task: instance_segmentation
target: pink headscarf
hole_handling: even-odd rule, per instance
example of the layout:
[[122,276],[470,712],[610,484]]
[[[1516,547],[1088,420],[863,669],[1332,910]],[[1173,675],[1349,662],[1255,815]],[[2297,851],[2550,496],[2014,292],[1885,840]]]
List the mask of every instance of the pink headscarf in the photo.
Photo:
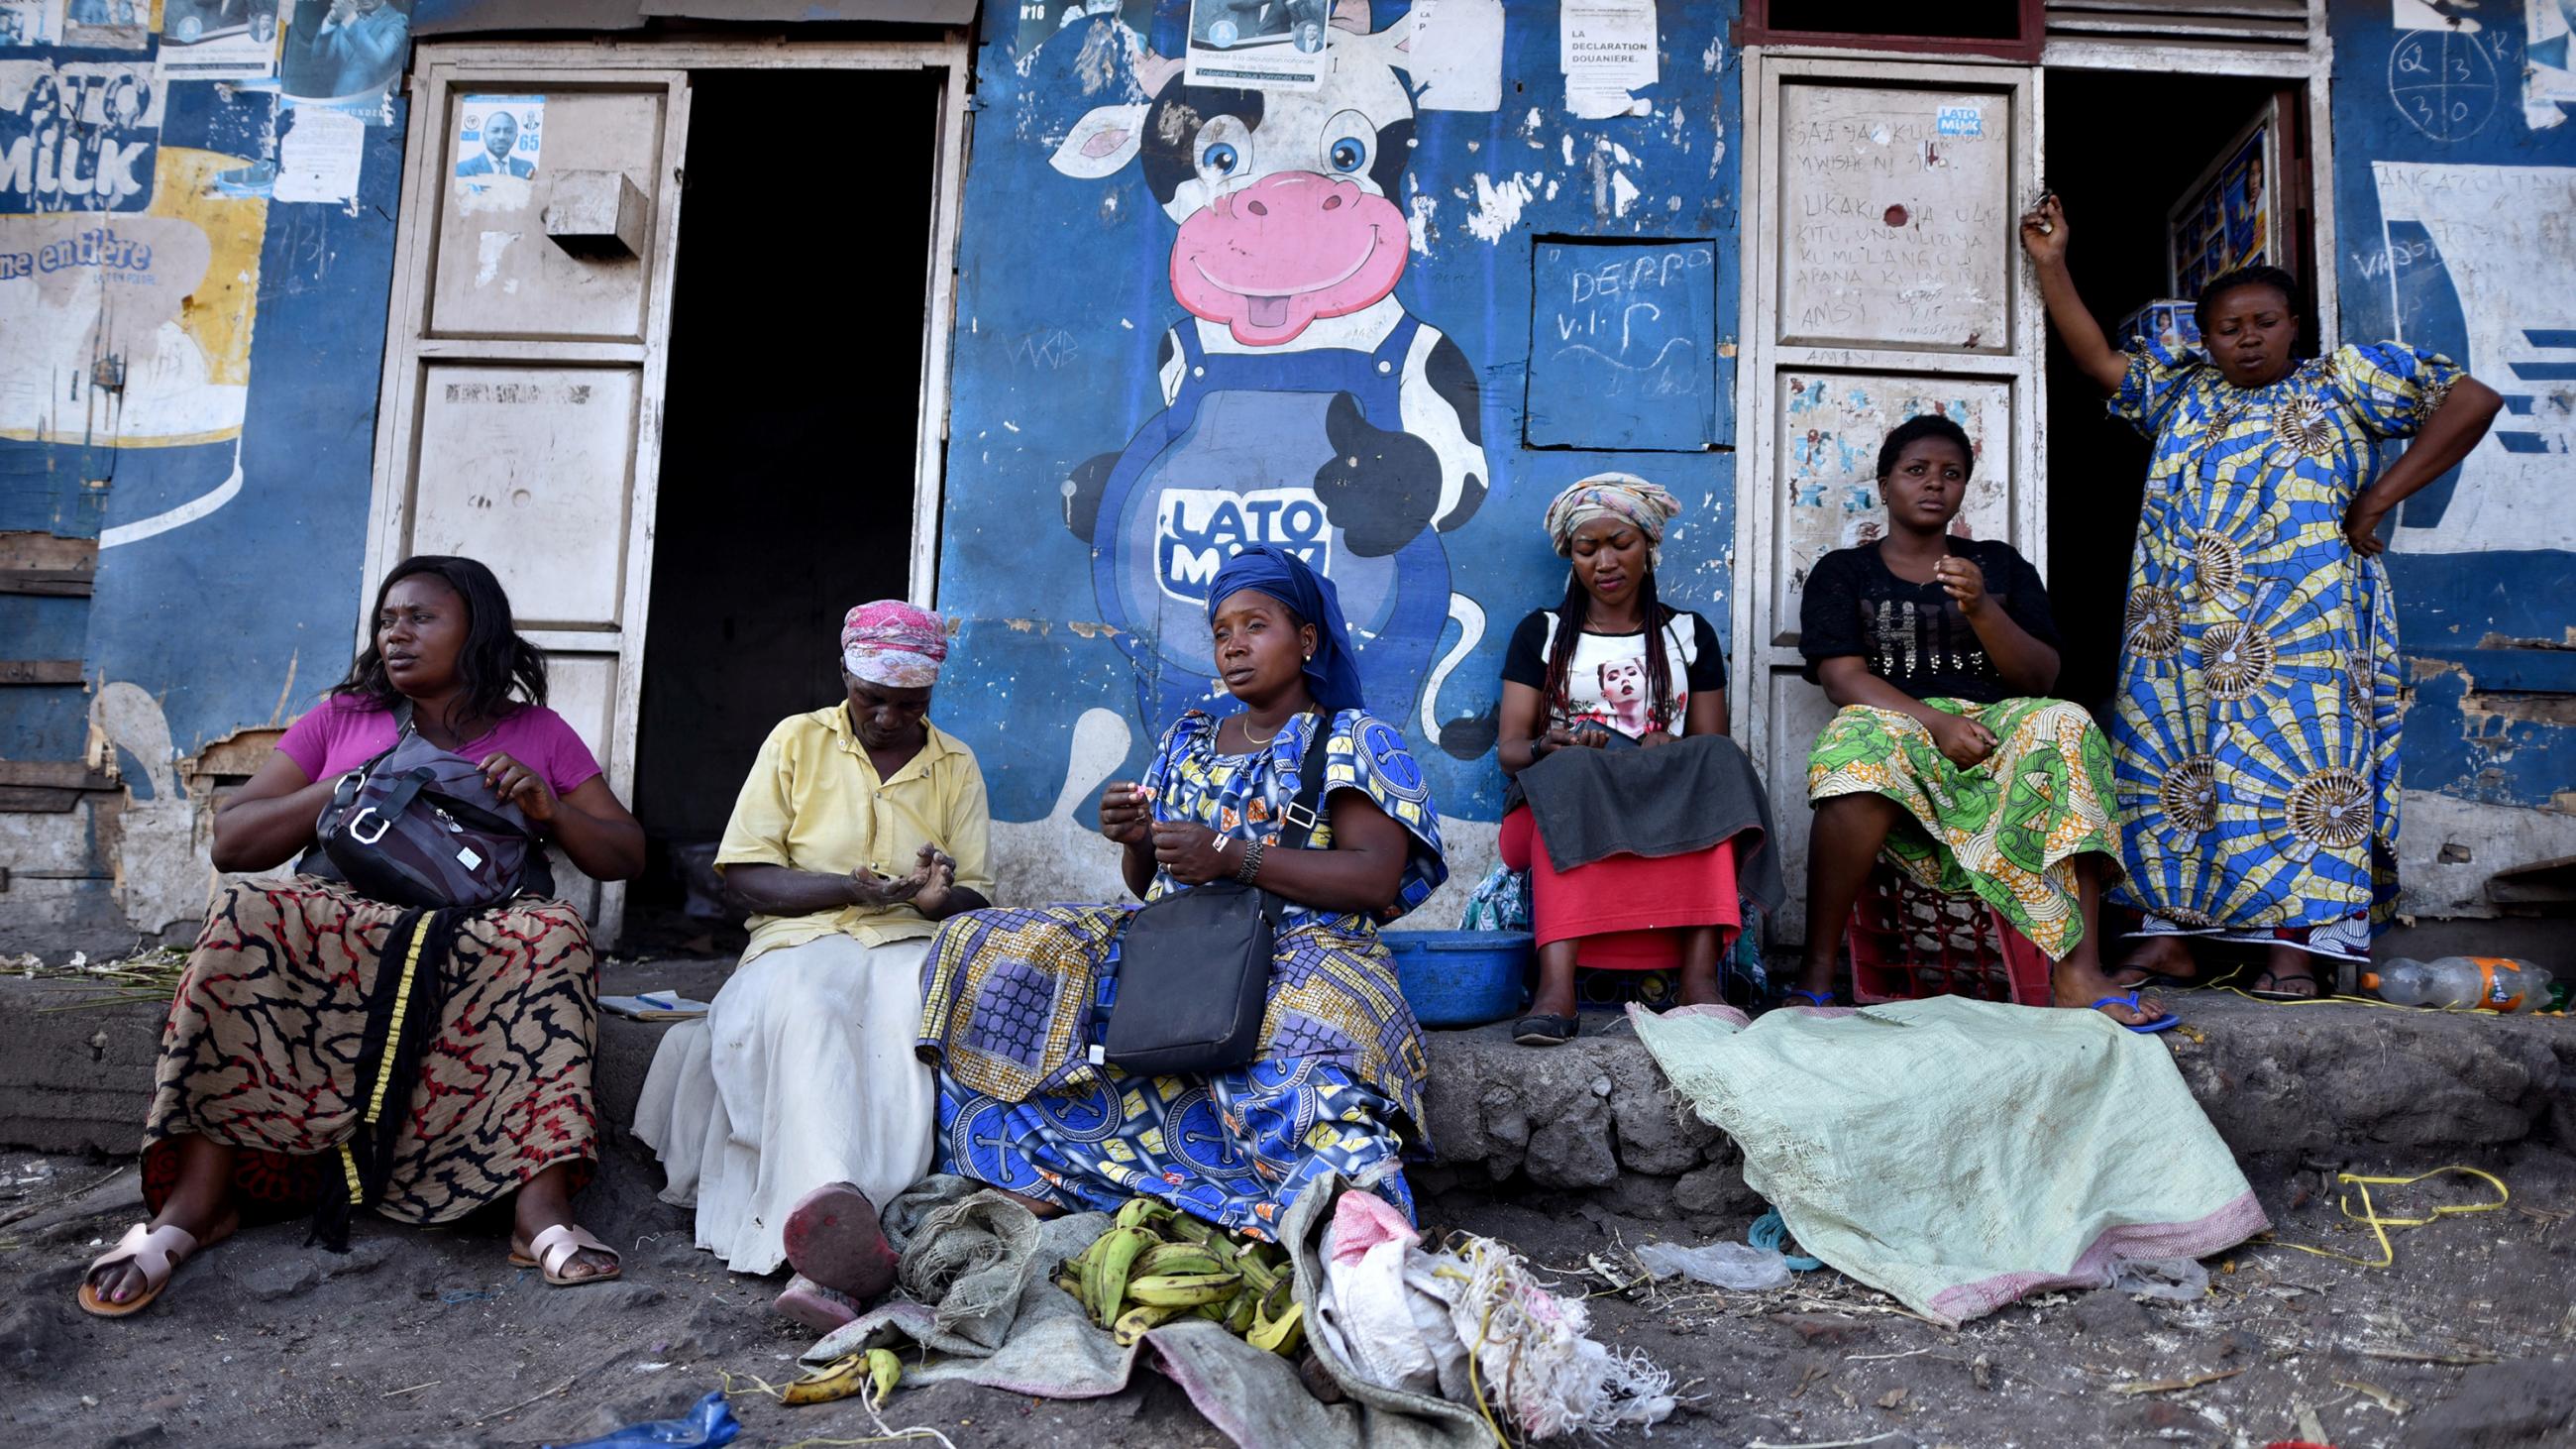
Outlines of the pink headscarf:
[[935,685],[948,651],[947,632],[939,616],[898,600],[883,600],[855,606],[846,616],[841,636],[843,666],[855,677],[889,688],[928,688]]

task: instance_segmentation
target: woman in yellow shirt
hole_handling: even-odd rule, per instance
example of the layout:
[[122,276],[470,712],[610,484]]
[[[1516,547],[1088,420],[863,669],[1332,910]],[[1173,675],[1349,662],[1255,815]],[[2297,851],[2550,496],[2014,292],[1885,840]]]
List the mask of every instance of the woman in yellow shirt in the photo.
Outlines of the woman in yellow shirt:
[[891,1283],[893,1258],[875,1227],[874,1210],[921,1177],[931,1164],[936,1096],[932,1072],[914,1056],[923,958],[938,919],[986,906],[992,893],[986,789],[972,752],[926,717],[948,639],[939,617],[895,600],[853,608],[841,633],[845,702],[783,720],[764,743],[739,797],[716,861],[729,889],[754,909],[745,956],[702,1022],[675,1026],[660,1043],[638,1109],[636,1132],[659,1152],[668,1176],[664,1200],[697,1206],[696,1240],[741,1273],[765,1274],[792,1260],[802,1276],[779,1298],[780,1311],[826,1329],[851,1316],[848,1303],[873,1297]]

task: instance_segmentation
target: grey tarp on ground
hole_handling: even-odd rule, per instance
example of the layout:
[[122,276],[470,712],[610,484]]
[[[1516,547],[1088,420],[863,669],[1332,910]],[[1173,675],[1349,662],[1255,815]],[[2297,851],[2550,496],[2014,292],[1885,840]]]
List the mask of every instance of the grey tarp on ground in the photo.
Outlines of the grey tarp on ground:
[[[891,1301],[821,1339],[803,1357],[808,1364],[824,1363],[861,1348],[916,1342],[947,1356],[905,1371],[906,1385],[961,1381],[1049,1399],[1104,1397],[1126,1389],[1145,1346],[1202,1413],[1242,1449],[1306,1449],[1319,1445],[1352,1445],[1367,1449],[1482,1449],[1489,1437],[1474,1408],[1370,1385],[1314,1338],[1308,1341],[1351,1401],[1329,1407],[1312,1397],[1289,1361],[1252,1347],[1214,1323],[1197,1318],[1156,1327],[1134,1348],[1121,1348],[1051,1279],[1063,1260],[1080,1252],[1112,1224],[1105,1214],[1083,1212],[1039,1223],[1035,1249],[1016,1267],[1027,1275],[1014,1312],[1005,1317],[973,1315],[974,1337],[941,1325],[940,1305]],[[981,1234],[973,1250],[1016,1235],[989,1231],[1003,1207],[1026,1215],[1027,1209],[963,1179],[944,1175],[926,1179],[887,1206],[886,1230],[910,1268],[946,1234]],[[1320,1240],[1339,1181],[1312,1184],[1291,1209],[1281,1230],[1296,1262],[1296,1298],[1310,1318],[1321,1277]],[[971,1202],[976,1208],[961,1229],[952,1210]],[[990,1261],[982,1272],[1010,1272],[1013,1266]],[[998,1327],[997,1350],[979,1343]]]
[[1656,748],[1561,748],[1518,774],[1511,795],[1526,800],[1551,863],[1562,872],[1623,852],[1651,858],[1687,854],[1733,838],[1739,898],[1774,915],[1785,897],[1768,796],[1743,749],[1726,735],[1695,735]]

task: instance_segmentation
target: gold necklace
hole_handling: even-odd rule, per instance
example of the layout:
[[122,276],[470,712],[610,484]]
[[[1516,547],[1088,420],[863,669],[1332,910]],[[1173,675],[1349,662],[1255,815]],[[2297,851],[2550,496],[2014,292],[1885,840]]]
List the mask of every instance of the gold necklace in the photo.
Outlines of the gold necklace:
[[1247,718],[1239,721],[1239,728],[1247,743],[1257,746],[1266,745],[1275,741],[1284,730],[1287,724],[1295,718],[1293,714],[1267,737],[1254,737]]

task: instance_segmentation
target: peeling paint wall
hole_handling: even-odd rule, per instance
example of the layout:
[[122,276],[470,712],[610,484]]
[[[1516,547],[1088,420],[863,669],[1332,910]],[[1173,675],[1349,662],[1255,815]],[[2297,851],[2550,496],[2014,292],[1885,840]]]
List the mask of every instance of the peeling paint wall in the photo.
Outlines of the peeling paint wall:
[[[0,636],[11,659],[78,662],[77,683],[0,684],[0,860],[12,873],[0,897],[0,940],[104,938],[194,925],[213,875],[205,862],[207,794],[233,772],[193,769],[197,756],[239,731],[285,722],[345,667],[362,553],[403,130],[400,103],[377,91],[363,101],[297,105],[280,88],[348,91],[392,81],[402,54],[334,58],[322,7],[306,0],[275,26],[221,28],[186,46],[139,26],[45,28],[0,55],[0,428],[0,535],[73,540],[97,550],[91,592],[0,593]],[[395,3],[374,23],[391,35],[409,4]]]
[[[1441,23],[1417,36],[1406,5],[1343,3],[1331,41],[1336,68],[1320,93],[1200,93],[1178,76],[1186,5],[1134,6],[1030,34],[1006,7],[988,7],[964,218],[939,604],[964,620],[939,711],[983,761],[1016,894],[1113,895],[1115,855],[1086,830],[1100,783],[1142,770],[1160,723],[1210,695],[1201,584],[1223,548],[1258,537],[1324,558],[1358,630],[1372,711],[1402,726],[1448,821],[1454,878],[1471,883],[1490,861],[1502,786],[1490,754],[1502,649],[1521,617],[1562,599],[1565,575],[1539,527],[1548,497],[1584,475],[1615,468],[1660,481],[1684,501],[1659,573],[1665,600],[1724,623],[1731,586],[1733,345],[1738,303],[1738,63],[1724,37],[1733,6],[1661,4],[1656,76],[1612,117],[1585,119],[1567,102],[1556,4],[1441,0]],[[1336,198],[1366,229],[1289,208]],[[1534,405],[1533,367],[1556,378]]]
[[2403,865],[2407,908],[2426,913],[2485,912],[2483,882],[2493,871],[2576,850],[2567,786],[2576,779],[2576,482],[2576,66],[2561,5],[2538,3],[2426,9],[2337,0],[2327,8],[2335,54],[2333,194],[2342,331],[2348,341],[2396,337],[2449,354],[2506,396],[2506,411],[2465,464],[2403,505],[2388,555],[2412,694],[2405,723]]

